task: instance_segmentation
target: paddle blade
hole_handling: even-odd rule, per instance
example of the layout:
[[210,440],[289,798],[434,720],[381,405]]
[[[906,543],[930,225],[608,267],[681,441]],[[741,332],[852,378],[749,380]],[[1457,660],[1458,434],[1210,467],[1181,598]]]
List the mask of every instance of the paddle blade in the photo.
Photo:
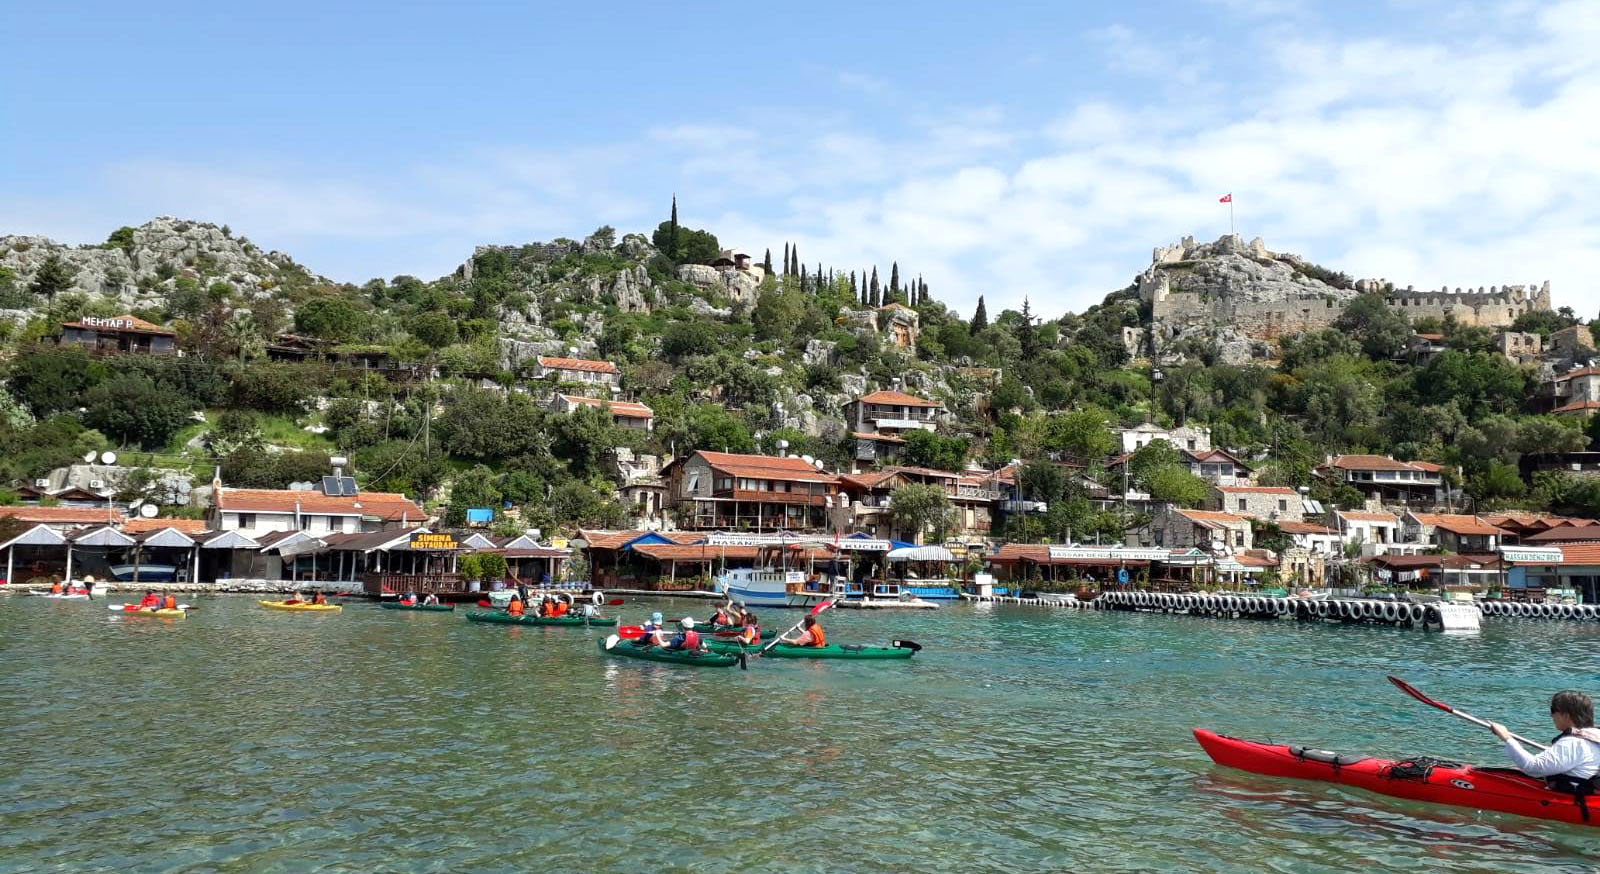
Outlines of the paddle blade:
[[748,657],[745,651],[741,647],[739,654],[739,663],[741,670],[748,670]]
[[608,651],[616,647],[620,639],[618,635],[612,634],[605,639],[605,649]]
[[1402,691],[1419,701],[1433,707],[1450,713],[1454,708],[1430,698],[1406,682],[1394,676],[1388,676],[1387,679]]
[[920,644],[909,640],[897,640],[892,640],[892,646],[896,648],[904,648],[912,650],[914,652],[920,652],[923,648]]
[[811,610],[809,615],[815,616],[834,606],[837,602],[836,600],[834,601],[825,601],[821,602]]
[[477,606],[481,608],[490,608],[493,606],[491,602],[486,599],[482,599],[477,602]]
[[617,635],[623,639],[632,640],[637,639],[645,635],[642,627],[634,626],[622,626],[617,629]]
[[624,605],[624,600],[620,598],[616,598],[606,601],[606,606],[615,607]]

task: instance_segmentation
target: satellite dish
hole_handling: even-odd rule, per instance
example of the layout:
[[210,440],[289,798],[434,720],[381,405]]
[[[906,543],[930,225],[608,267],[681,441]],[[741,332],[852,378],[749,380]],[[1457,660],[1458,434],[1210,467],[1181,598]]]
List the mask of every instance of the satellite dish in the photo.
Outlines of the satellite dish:
[[83,458],[86,463],[92,463],[96,460],[98,453],[92,450],[84,454]]
[[158,513],[158,508],[153,504],[146,503],[140,507],[139,512],[142,517],[147,518],[154,518]]
[[818,470],[822,470],[825,468],[825,464],[823,460],[818,459],[813,462],[815,466]]
[[116,453],[111,451],[106,451],[100,454],[100,458],[103,464],[112,465],[116,463],[117,459]]
[[815,461],[814,457],[809,455],[810,454],[806,454],[801,456],[802,460],[809,464],[813,464]]

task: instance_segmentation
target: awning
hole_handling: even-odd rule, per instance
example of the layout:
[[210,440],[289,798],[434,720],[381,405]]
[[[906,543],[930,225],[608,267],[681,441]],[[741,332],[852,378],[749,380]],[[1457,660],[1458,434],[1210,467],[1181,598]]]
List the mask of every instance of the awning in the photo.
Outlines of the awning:
[[950,550],[942,546],[928,545],[896,548],[889,551],[886,558],[891,561],[931,561],[954,562],[956,558]]

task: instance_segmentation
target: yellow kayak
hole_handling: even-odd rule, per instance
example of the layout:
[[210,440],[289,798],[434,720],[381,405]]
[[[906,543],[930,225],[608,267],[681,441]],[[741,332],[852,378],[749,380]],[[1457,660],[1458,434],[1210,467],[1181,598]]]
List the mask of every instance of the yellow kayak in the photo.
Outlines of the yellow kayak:
[[258,602],[264,608],[287,611],[312,612],[340,612],[343,606],[334,604],[288,603],[281,601],[262,600]]

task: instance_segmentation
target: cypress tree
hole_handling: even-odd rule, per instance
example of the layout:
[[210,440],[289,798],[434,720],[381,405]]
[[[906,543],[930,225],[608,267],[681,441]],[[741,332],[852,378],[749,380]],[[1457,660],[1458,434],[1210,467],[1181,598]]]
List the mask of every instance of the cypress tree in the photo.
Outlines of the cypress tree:
[[1021,323],[1018,328],[1017,335],[1020,347],[1025,360],[1031,360],[1037,352],[1037,337],[1029,299],[1025,295],[1024,304],[1021,313]]
[[785,241],[783,259],[784,268],[783,275],[787,277],[789,268],[789,244]]
[[850,286],[852,296],[859,300],[860,294],[855,271],[851,271],[849,276]]
[[794,275],[799,275],[800,271],[800,262],[798,258],[798,253],[797,244],[791,247],[791,255]]
[[815,292],[819,294],[824,290],[824,276],[822,263],[819,263],[815,273],[816,287]]
[[970,326],[972,334],[976,335],[982,331],[988,326],[988,322],[985,305],[984,298],[980,295]]
[[763,268],[766,275],[770,276],[772,273],[772,265],[770,247],[765,249],[765,255],[763,263]]
[[670,258],[677,261],[679,249],[678,231],[679,227],[678,220],[678,211],[674,192],[672,200],[668,241],[671,252],[668,253]]
[[881,291],[878,274],[876,268],[874,267],[871,274],[869,287],[870,297],[870,305],[877,308],[881,303]]
[[892,299],[898,298],[900,288],[898,262],[892,262],[891,275],[889,285],[889,293]]
[[806,288],[808,281],[807,270],[806,265],[801,264],[799,275],[800,279],[800,287],[803,292]]

